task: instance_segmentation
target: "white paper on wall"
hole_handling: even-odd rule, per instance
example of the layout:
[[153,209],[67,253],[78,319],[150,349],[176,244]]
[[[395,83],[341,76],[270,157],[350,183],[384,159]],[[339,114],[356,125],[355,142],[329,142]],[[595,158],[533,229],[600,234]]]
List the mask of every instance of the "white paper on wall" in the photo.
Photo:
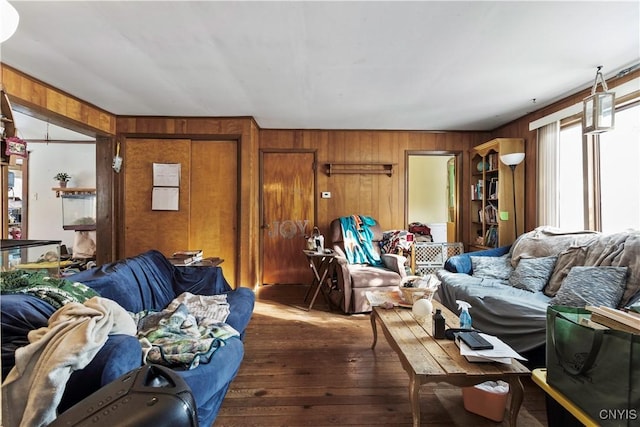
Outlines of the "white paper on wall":
[[175,211],[179,210],[179,187],[154,187],[152,194],[152,210],[164,210]]
[[180,184],[181,164],[177,163],[153,163],[153,187],[178,187]]

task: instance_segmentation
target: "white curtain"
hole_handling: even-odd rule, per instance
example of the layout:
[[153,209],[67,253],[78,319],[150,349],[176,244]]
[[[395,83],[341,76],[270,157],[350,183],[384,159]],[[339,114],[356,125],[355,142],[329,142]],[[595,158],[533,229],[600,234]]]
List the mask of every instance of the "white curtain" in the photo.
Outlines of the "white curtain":
[[538,129],[538,133],[537,142],[538,146],[537,183],[537,226],[546,225],[557,227],[559,226],[558,191],[559,173],[559,152],[558,148],[559,140],[559,122],[555,121]]

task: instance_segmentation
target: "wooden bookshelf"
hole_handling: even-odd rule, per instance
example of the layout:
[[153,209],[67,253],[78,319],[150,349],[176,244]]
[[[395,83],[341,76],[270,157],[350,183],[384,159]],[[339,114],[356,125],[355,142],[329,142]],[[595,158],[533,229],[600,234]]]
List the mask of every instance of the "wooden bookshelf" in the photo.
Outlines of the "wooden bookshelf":
[[469,223],[470,234],[468,244],[469,250],[479,250],[497,247],[510,244],[516,239],[514,217],[517,217],[518,227],[518,234],[524,233],[524,161],[515,168],[515,188],[516,202],[514,208],[513,203],[514,187],[512,183],[511,168],[500,161],[500,154],[524,152],[524,140],[515,138],[496,138],[473,148],[471,152],[471,177]]

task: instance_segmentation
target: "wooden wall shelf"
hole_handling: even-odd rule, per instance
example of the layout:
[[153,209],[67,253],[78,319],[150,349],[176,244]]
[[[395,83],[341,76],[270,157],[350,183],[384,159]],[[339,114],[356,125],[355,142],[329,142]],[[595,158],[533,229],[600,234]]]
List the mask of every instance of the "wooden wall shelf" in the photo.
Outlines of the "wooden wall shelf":
[[393,175],[395,163],[358,162],[349,163],[347,162],[336,162],[332,163],[325,163],[325,172],[329,177],[333,174],[385,174],[390,177]]
[[77,195],[96,194],[96,188],[68,187],[53,187],[52,190],[56,192],[56,197],[59,197],[63,194],[73,195]]

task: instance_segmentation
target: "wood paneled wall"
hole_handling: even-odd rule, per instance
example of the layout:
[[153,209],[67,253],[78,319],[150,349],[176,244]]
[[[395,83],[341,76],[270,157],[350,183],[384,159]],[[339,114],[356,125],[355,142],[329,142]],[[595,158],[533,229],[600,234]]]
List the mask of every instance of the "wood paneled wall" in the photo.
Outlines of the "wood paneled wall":
[[[358,214],[370,215],[377,219],[385,229],[405,228],[405,202],[404,198],[406,182],[405,151],[422,151],[460,153],[462,160],[459,170],[461,178],[460,212],[466,212],[464,202],[469,199],[469,150],[474,146],[487,141],[490,133],[480,132],[432,132],[408,131],[340,130],[274,130],[262,129],[260,133],[260,149],[311,149],[317,151],[317,214],[316,223],[323,233],[327,233],[329,224],[333,219],[343,215]],[[394,163],[394,171],[391,177],[384,174],[333,174],[328,177],[324,170],[324,164],[332,162],[351,162]],[[467,242],[469,231],[465,225],[465,221],[461,221],[460,239]],[[328,191],[332,193],[331,199],[321,199],[319,192]],[[424,191],[430,191],[427,185]]]
[[[259,239],[258,207],[256,201],[258,197],[258,128],[253,118],[186,118],[164,117],[119,117],[117,121],[118,139],[125,142],[129,138],[148,138],[174,140],[182,138],[190,140],[230,140],[237,141],[238,188],[237,198],[230,198],[230,203],[235,204],[238,214],[237,257],[234,263],[237,269],[234,282],[240,286],[255,287],[260,281],[258,245]],[[126,241],[120,240],[118,253],[125,253]],[[124,198],[120,197],[118,204],[122,207]],[[123,229],[120,220],[117,225],[118,229]],[[123,177],[119,177],[121,186]],[[123,208],[120,212],[122,218]]]
[[115,135],[116,127],[115,115],[50,86],[19,71],[2,63],[1,68],[1,82],[6,92],[10,94],[13,106],[18,111],[23,111],[32,116],[42,118],[54,124],[60,125],[78,132],[93,136],[100,134],[105,135]]

